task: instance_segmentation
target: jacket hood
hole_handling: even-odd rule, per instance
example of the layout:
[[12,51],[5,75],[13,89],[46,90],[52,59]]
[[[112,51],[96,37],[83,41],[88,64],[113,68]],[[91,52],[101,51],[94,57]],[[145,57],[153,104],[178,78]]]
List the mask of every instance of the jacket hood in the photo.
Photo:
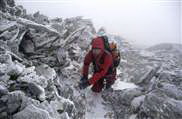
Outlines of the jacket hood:
[[92,44],[92,49],[95,48],[100,48],[98,49],[104,50],[104,43],[102,38],[100,37],[96,37],[98,38],[93,39]]

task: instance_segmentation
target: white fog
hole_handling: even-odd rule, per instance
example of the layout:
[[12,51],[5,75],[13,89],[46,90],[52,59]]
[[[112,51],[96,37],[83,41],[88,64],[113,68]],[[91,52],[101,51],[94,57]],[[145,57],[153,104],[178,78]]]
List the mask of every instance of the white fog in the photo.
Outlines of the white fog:
[[17,4],[23,5],[27,10],[28,13],[33,13],[37,11],[48,16],[52,18],[54,17],[69,18],[67,17],[83,16],[84,18],[88,18],[93,21],[94,25],[97,29],[104,25],[108,33],[116,34],[121,36],[129,41],[133,44],[135,44],[138,46],[151,46],[155,44],[162,43],[180,43],[182,42],[180,26],[180,19],[181,15],[180,2],[179,0],[134,0],[136,1],[130,0],[50,0],[16,0]]

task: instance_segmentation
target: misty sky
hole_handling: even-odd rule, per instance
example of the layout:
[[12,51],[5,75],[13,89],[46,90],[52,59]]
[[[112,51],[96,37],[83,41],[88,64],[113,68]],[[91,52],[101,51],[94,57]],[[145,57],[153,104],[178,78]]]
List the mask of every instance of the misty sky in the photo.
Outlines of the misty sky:
[[39,11],[44,14],[52,18],[55,17],[60,17],[64,18],[78,16],[84,16],[84,18],[88,18],[92,20],[96,29],[102,26],[106,28],[107,32],[119,35],[123,37],[129,41],[134,44],[141,45],[150,46],[158,43],[167,42],[178,43],[182,43],[182,39],[180,34],[182,34],[182,30],[180,30],[180,25],[182,28],[182,19],[180,18],[182,13],[182,9],[179,8],[182,6],[182,1],[180,4],[180,0],[16,0],[17,3],[22,5],[26,8],[28,13],[33,13]]

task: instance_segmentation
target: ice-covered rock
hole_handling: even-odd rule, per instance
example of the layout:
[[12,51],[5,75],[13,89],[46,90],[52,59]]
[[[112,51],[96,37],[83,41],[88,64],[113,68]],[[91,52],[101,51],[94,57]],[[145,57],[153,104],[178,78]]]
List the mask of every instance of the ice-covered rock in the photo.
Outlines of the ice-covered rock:
[[36,84],[41,86],[45,88],[46,86],[47,88],[47,82],[48,78],[47,80],[44,76],[40,76],[36,74],[35,67],[34,66],[32,67],[25,68],[25,70],[23,70],[22,74],[18,77],[17,81],[21,82],[25,82],[29,83],[34,82]]
[[49,23],[48,17],[42,14],[39,13],[41,12],[37,12],[33,14],[34,20],[36,22],[40,24],[45,24]]
[[37,107],[33,105],[30,105],[28,106],[23,110],[19,112],[14,115],[13,116],[14,119],[52,119],[47,111],[43,110],[42,109]]
[[4,95],[7,95],[8,93],[8,89],[4,86],[0,84],[0,97]]
[[181,104],[182,106],[182,101],[177,100],[167,97],[162,91],[156,90],[152,92],[148,94],[147,94],[145,98],[139,114],[138,117],[141,118],[145,118],[149,117],[157,119],[173,119],[171,118],[180,119],[182,116],[182,111]]
[[110,104],[114,112],[114,118],[119,118],[128,119],[130,115],[131,114],[133,114],[129,111],[130,109],[130,107],[133,99],[144,94],[142,90],[138,88],[134,88],[136,89],[128,89],[122,90],[118,90],[111,92],[110,91],[103,93],[102,97],[103,97],[104,100]]
[[133,112],[137,112],[140,108],[144,101],[145,97],[145,95],[141,95],[141,96],[136,97],[132,100],[131,105],[131,109],[132,107]]

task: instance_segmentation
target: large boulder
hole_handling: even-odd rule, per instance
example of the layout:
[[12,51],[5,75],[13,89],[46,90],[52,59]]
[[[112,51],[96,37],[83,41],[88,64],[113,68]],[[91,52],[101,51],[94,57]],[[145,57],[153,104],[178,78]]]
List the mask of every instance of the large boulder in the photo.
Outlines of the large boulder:
[[114,91],[110,92],[111,91],[104,92],[102,96],[105,101],[110,104],[112,109],[113,109],[114,113],[114,118],[117,118],[128,119],[131,114],[132,114],[130,110],[131,110],[130,108],[132,100],[136,97],[143,95],[143,91],[141,89],[137,88],[133,89],[118,90]]
[[176,100],[172,98],[167,97],[167,95],[163,92],[159,90],[155,90],[147,94],[141,107],[141,109],[139,115],[138,114],[139,119],[141,119],[149,117],[153,119],[153,118],[158,119],[181,119],[182,117],[182,101]]
[[17,113],[13,116],[13,119],[52,119],[47,111],[44,110],[33,105],[30,105],[28,106],[23,110]]

